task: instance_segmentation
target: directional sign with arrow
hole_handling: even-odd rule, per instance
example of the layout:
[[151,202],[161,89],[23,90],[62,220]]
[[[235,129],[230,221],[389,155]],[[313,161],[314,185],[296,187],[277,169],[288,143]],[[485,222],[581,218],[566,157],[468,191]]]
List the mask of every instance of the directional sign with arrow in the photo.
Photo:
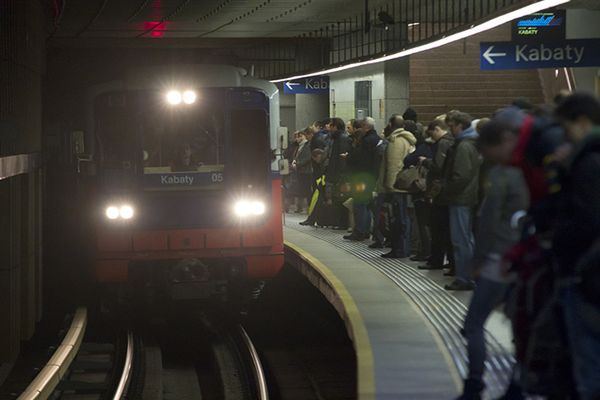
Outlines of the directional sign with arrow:
[[329,76],[317,76],[315,77],[309,77],[297,80],[291,81],[285,81],[283,86],[284,88],[284,93],[289,94],[324,94],[328,93],[329,89]]
[[548,68],[600,66],[600,39],[578,39],[553,42],[518,43],[512,42],[481,42],[480,47],[480,69],[485,70],[528,69]]

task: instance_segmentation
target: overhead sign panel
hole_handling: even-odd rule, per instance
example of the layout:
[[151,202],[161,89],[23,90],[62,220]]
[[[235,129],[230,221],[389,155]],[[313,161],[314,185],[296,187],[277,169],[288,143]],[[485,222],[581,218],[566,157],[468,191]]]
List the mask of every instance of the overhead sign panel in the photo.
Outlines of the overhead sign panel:
[[328,93],[329,89],[329,76],[317,76],[315,77],[309,77],[297,80],[289,81],[284,81],[284,93],[289,94],[323,94]]
[[551,12],[542,12],[525,16],[513,21],[512,38],[513,41],[557,41],[564,40],[566,36],[566,10],[556,10]]
[[576,40],[567,40],[555,42],[526,43],[504,42],[481,42],[480,47],[480,69],[487,70],[528,69],[570,67],[581,67],[600,66],[600,39],[580,39]]

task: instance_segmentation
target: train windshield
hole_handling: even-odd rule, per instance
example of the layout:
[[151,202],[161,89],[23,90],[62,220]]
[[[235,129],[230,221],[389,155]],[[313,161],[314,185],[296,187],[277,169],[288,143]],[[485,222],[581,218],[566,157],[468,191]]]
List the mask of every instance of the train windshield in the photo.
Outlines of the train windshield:
[[215,107],[207,107],[205,103],[204,107],[194,107],[186,106],[186,109],[164,111],[145,115],[142,121],[142,149],[144,180],[147,186],[166,188],[171,187],[183,188],[187,187],[192,188],[205,187],[213,189],[221,187],[223,183],[225,137],[223,111]]
[[100,96],[96,103],[96,134],[99,147],[100,162],[106,174],[116,170],[142,173],[144,188],[161,190],[176,189],[221,189],[224,183],[225,151],[225,139],[224,112],[221,102],[210,98],[202,99],[194,104],[175,106],[167,105],[162,95],[155,92],[140,91],[127,93],[116,93]]

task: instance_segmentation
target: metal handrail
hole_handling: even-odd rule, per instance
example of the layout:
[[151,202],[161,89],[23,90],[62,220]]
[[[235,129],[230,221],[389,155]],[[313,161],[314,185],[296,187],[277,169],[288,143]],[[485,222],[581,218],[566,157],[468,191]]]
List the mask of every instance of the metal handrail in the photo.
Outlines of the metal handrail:
[[37,400],[48,399],[52,394],[67,371],[73,360],[78,352],[84,336],[87,323],[87,310],[83,307],[79,307],[76,311],[72,321],[70,327],[61,344],[56,350],[53,355],[42,370],[38,374],[23,393],[18,398],[18,400]]

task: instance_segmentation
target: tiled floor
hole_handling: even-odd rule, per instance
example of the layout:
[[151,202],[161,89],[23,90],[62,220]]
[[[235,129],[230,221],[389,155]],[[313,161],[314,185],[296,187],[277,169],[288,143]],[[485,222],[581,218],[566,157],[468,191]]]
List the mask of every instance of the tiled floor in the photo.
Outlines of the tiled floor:
[[[464,376],[467,369],[466,352],[460,330],[470,296],[470,292],[447,292],[442,287],[444,283],[450,282],[450,278],[444,277],[440,271],[422,271],[417,269],[418,263],[405,260],[390,260],[379,257],[382,251],[367,248],[368,242],[349,242],[342,239],[343,232],[323,228],[305,227],[297,224],[302,220],[301,216],[288,214],[286,218],[285,233],[287,239],[291,237],[298,241],[308,241],[307,237],[318,239],[325,250],[325,264],[337,263],[336,257],[327,253],[327,249],[338,254],[340,250],[354,257],[354,264],[366,265],[391,282],[396,288],[400,288],[411,301],[413,307],[417,308],[435,330],[452,356],[453,361],[460,374]],[[489,372],[486,379],[488,384],[488,397],[498,396],[507,383],[510,371],[512,346],[509,325],[504,316],[496,311],[488,323],[488,350],[491,356],[487,366]],[[369,306],[369,297],[384,298],[390,293],[376,293],[368,286],[363,289],[355,288],[356,292],[361,294],[361,300],[364,304],[364,312],[374,313],[375,318],[385,312],[385,307],[380,305]],[[381,328],[382,339],[386,334],[393,338],[395,329],[388,330]],[[352,261],[342,266],[339,270],[355,268]],[[370,318],[367,313],[364,318]]]

